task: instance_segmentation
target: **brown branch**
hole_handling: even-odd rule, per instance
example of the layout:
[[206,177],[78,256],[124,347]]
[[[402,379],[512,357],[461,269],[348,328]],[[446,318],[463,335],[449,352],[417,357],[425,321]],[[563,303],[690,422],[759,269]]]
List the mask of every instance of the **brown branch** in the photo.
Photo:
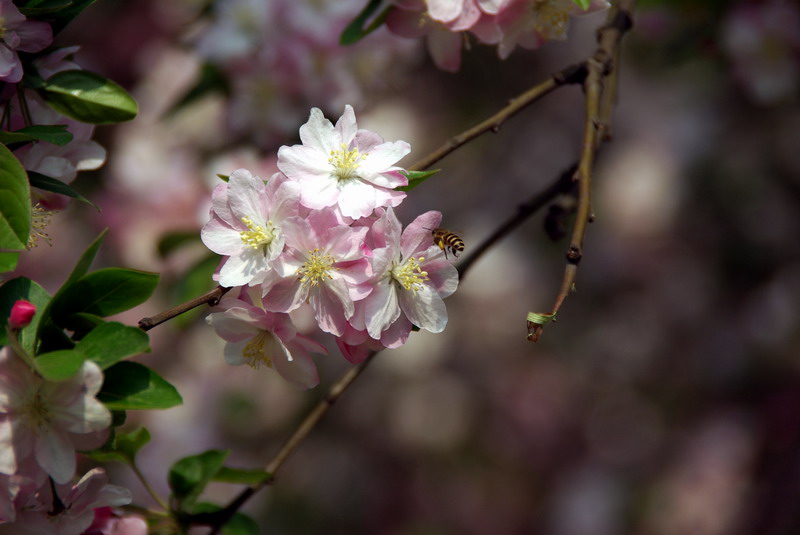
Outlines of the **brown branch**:
[[142,330],[147,331],[164,322],[188,311],[204,304],[208,304],[215,307],[221,297],[231,289],[218,286],[216,288],[198,297],[151,317],[144,317],[137,323]]
[[[573,291],[578,267],[583,255],[583,243],[587,227],[591,217],[591,186],[592,172],[596,151],[603,142],[610,138],[611,115],[616,97],[616,78],[610,75],[615,70],[621,36],[632,27],[631,13],[635,4],[635,0],[620,0],[616,7],[611,9],[606,24],[598,30],[598,48],[594,55],[586,62],[587,74],[584,81],[585,101],[585,116],[582,145],[577,174],[578,182],[578,203],[575,220],[568,249],[566,254],[567,262],[561,286],[552,309],[549,313],[538,315],[550,321],[555,318],[567,296]],[[538,341],[544,326],[544,322],[535,322],[528,319],[528,340]],[[604,84],[610,78],[611,82],[604,89]]]
[[246,488],[224,508],[213,513],[196,515],[191,518],[191,522],[213,526],[210,535],[216,535],[222,527],[250,497],[260,490],[274,482],[277,473],[292,454],[347,389],[366,368],[378,352],[372,352],[364,361],[350,369],[337,380],[330,388],[324,398],[319,401],[312,411],[308,413],[289,438],[268,464],[265,469],[268,475],[261,483]]
[[466,273],[471,267],[487,250],[551,201],[558,195],[569,191],[574,183],[573,177],[577,166],[574,164],[562,172],[551,184],[524,203],[518,206],[517,212],[496,229],[493,233],[470,252],[457,266],[460,280],[464,277]]
[[554,74],[550,78],[519,95],[511,99],[507,105],[497,113],[473,127],[449,139],[439,148],[421,159],[409,168],[409,170],[422,170],[426,169],[460,147],[484,133],[490,131],[497,133],[503,123],[529,105],[543,97],[562,85],[583,83],[586,73],[585,64],[577,64],[566,68]]

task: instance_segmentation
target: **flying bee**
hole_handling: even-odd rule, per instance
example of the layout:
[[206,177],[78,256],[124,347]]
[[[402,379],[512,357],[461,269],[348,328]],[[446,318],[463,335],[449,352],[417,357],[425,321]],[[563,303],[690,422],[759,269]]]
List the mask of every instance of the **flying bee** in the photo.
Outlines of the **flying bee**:
[[439,227],[432,230],[432,235],[434,243],[444,251],[446,259],[448,250],[452,253],[455,258],[458,258],[458,253],[464,251],[464,241],[455,233],[447,229]]

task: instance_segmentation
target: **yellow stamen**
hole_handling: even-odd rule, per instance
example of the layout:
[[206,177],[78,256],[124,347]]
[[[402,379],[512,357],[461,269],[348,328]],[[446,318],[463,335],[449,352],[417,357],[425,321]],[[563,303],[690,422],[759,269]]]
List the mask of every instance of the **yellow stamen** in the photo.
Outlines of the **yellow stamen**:
[[334,167],[333,176],[340,182],[346,181],[357,177],[356,172],[360,164],[368,155],[368,153],[361,154],[356,147],[348,151],[346,144],[341,144],[341,150],[335,151],[331,151],[328,163]]
[[272,367],[272,355],[268,354],[268,350],[269,346],[276,346],[274,336],[271,332],[263,330],[245,345],[242,353],[249,366],[254,369],[259,369],[263,363],[270,368]]
[[404,289],[413,291],[415,293],[423,288],[423,282],[429,280],[427,272],[421,269],[421,264],[425,261],[425,257],[410,257],[404,264],[394,267],[391,272],[392,277],[403,286]]
[[31,227],[27,245],[27,249],[32,249],[38,245],[40,239],[52,247],[52,240],[45,230],[49,226],[52,215],[57,212],[45,210],[40,203],[36,203],[32,208]]
[[332,255],[323,253],[318,247],[316,249],[309,251],[309,258],[298,271],[301,283],[305,285],[316,286],[326,280],[332,279],[331,271],[333,267],[335,260]]
[[20,407],[19,412],[23,419],[27,424],[27,426],[36,432],[40,430],[48,428],[53,418],[52,412],[45,401],[41,393],[38,388],[30,398]]
[[570,16],[568,4],[555,0],[536,0],[531,6],[534,18],[534,29],[546,38],[555,38],[563,35],[566,29]]
[[240,220],[247,226],[248,230],[240,232],[240,236],[243,243],[247,246],[253,249],[257,249],[270,244],[275,237],[275,226],[271,221],[267,223],[266,229],[260,225],[255,224],[249,217],[244,217]]

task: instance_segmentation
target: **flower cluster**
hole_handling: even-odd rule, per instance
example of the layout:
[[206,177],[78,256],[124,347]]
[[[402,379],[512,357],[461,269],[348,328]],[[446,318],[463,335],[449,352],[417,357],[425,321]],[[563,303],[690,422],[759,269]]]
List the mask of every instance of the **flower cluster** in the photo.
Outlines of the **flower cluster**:
[[363,0],[338,0],[334,2],[300,2],[293,0],[214,0],[206,12],[209,24],[196,36],[195,47],[198,55],[222,73],[227,83],[230,96],[225,113],[227,125],[234,135],[241,135],[263,147],[272,147],[293,130],[307,111],[306,102],[318,102],[323,109],[340,109],[346,102],[362,102],[368,94],[391,85],[398,72],[397,66],[415,46],[393,38],[385,31],[376,32],[370,41],[346,48],[339,45],[340,33],[364,5]]
[[286,380],[308,389],[319,382],[310,353],[325,353],[324,347],[297,332],[288,314],[304,306],[309,306],[321,331],[334,335],[345,357],[352,362],[363,360],[370,350],[399,347],[406,341],[413,326],[433,332],[442,332],[448,319],[443,299],[456,290],[458,273],[433,240],[430,232],[440,225],[441,213],[425,212],[403,230],[393,210],[406,196],[396,188],[409,182],[396,163],[411,150],[406,141],[386,142],[374,132],[358,129],[352,106],[347,106],[335,126],[316,108],[311,110],[309,121],[300,128],[301,145],[281,147],[278,152],[278,172],[266,181],[243,169],[235,171],[212,194],[211,218],[201,231],[202,241],[214,252],[226,256],[214,277],[224,287],[241,287],[225,296],[220,304],[224,311],[211,313],[207,320],[226,342],[225,357],[228,363],[273,366]]
[[481,42],[498,46],[498,54],[503,60],[518,46],[532,49],[539,48],[545,41],[566,39],[570,17],[575,14],[586,13],[609,6],[607,0],[593,0],[585,11],[573,0],[394,0],[394,8],[388,13],[386,24],[393,33],[405,37],[426,37],[428,49],[435,63],[443,70],[456,71],[460,68],[460,55],[465,32],[469,31]]

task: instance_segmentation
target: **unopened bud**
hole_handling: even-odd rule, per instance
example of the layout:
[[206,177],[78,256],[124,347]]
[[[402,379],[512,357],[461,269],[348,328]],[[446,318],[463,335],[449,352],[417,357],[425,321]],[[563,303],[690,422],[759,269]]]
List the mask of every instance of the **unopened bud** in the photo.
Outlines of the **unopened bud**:
[[25,300],[17,300],[13,305],[9,319],[9,326],[13,329],[17,330],[29,325],[36,312],[36,305]]

